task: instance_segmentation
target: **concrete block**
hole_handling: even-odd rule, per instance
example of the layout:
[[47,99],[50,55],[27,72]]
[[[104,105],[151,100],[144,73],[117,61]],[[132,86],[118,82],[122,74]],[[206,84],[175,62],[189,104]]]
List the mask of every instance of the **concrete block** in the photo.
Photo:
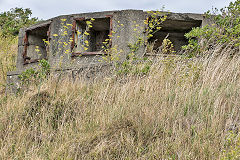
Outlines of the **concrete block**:
[[34,45],[38,46],[45,47],[45,45],[43,41],[43,38],[39,36],[29,34],[28,37],[28,41],[29,45]]
[[[73,25],[75,21],[80,18],[84,18],[88,20],[92,18],[96,20],[92,29],[89,40],[90,40],[89,53],[94,53],[91,51],[99,51],[101,47],[101,42],[107,34],[103,32],[112,29],[112,47],[115,48],[116,53],[120,59],[119,61],[124,61],[130,52],[129,44],[134,44],[140,38],[146,41],[147,37],[145,30],[147,26],[144,24],[144,20],[150,15],[148,13],[141,10],[121,10],[119,11],[111,11],[87,13],[59,16],[32,26],[20,30],[19,34],[17,64],[17,71],[21,72],[28,68],[36,68],[38,63],[24,64],[23,60],[24,46],[24,39],[26,31],[28,32],[28,39],[27,56],[33,59],[38,59],[47,58],[52,68],[58,69],[67,71],[65,75],[76,77],[84,77],[90,79],[103,72],[106,68],[102,67],[103,64],[102,59],[102,55],[95,54],[84,54],[84,56],[74,57],[71,56],[72,52],[72,41],[76,31]],[[203,26],[211,23],[200,14],[168,13],[167,21],[162,26],[162,31],[154,35],[155,40],[158,39],[158,44],[162,44],[160,43],[168,32],[170,36],[169,39],[175,43],[175,48],[179,48],[186,43],[184,37],[184,33],[189,31],[192,27]],[[142,57],[145,53],[145,45],[141,45],[135,54],[138,57]],[[16,82],[18,86],[16,75],[10,74],[8,76],[8,83]],[[49,46],[47,49],[42,40],[42,39],[49,39]],[[40,51],[36,53],[36,45]],[[76,40],[75,45],[81,42]],[[107,20],[110,16],[111,20]],[[80,54],[84,51],[80,50]],[[48,38],[48,33],[50,33]]]
[[[27,48],[27,56],[31,58],[32,59],[39,59],[46,58],[47,54],[46,49],[45,47],[39,46],[37,47],[39,48],[35,48],[38,46],[35,45],[29,45]],[[38,51],[36,51],[36,49],[40,50]]]
[[20,74],[20,72],[15,71],[13,72],[8,72],[7,75],[7,81],[6,94],[16,94],[21,88],[21,83],[19,78],[18,77]]

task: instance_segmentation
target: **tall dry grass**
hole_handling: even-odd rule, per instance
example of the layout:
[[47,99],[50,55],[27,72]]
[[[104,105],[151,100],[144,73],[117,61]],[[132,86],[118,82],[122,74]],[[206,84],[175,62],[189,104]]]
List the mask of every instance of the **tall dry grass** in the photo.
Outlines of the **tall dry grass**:
[[217,159],[224,158],[225,152],[231,151],[231,145],[228,140],[229,133],[238,135],[239,122],[240,88],[240,58],[239,53],[234,55],[229,47],[216,47],[213,51],[208,51],[209,57],[188,59],[181,57],[159,58],[152,66],[149,74],[145,76],[110,76],[99,81],[90,83],[80,80],[73,82],[66,79],[59,82],[53,78],[45,82],[41,87],[40,93],[34,86],[21,95],[1,98],[0,105],[0,159]]
[[5,37],[0,29],[0,94],[2,94],[5,92],[7,73],[8,71],[12,71],[15,69],[16,65],[17,46],[17,37],[10,37],[12,36]]

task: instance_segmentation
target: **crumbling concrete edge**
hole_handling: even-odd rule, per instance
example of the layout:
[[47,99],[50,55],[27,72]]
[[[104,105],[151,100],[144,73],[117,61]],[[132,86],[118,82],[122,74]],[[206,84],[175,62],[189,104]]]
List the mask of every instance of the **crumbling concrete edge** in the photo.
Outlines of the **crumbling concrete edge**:
[[[98,64],[84,65],[80,67],[75,68],[71,68],[55,69],[51,70],[50,75],[54,77],[55,78],[60,78],[60,79],[64,78],[68,78],[74,82],[75,81],[79,79],[84,80],[90,81],[94,81],[96,79],[101,79],[105,77],[106,76],[111,74],[111,70],[113,66],[113,64],[109,63],[107,64]],[[21,81],[19,77],[22,73],[21,71],[12,71],[7,73],[7,78],[6,95],[12,94],[16,94],[17,93],[21,90],[22,86]]]

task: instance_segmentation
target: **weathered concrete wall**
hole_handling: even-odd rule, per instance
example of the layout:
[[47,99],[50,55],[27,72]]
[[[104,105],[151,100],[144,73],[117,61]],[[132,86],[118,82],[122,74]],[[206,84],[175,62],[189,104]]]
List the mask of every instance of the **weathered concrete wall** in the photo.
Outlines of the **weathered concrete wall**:
[[[48,54],[43,50],[45,50],[44,45],[39,38],[36,38],[31,35],[28,36],[29,44],[27,51],[27,55],[34,59],[42,58],[43,57],[47,57],[49,62],[52,67],[57,68],[59,67],[64,68],[70,68],[81,67],[82,65],[100,63],[99,60],[101,60],[102,55],[85,55],[72,58],[71,53],[67,54],[65,53],[66,51],[71,52],[71,43],[69,43],[72,37],[72,27],[69,25],[73,24],[74,19],[84,18],[87,19],[96,18],[94,19],[102,18],[106,18],[106,16],[112,16],[112,29],[114,33],[112,39],[112,47],[116,47],[117,49],[122,51],[120,55],[120,59],[123,60],[125,59],[127,54],[129,54],[130,50],[128,45],[136,42],[138,38],[146,39],[145,26],[143,22],[149,15],[145,12],[141,10],[125,10],[121,11],[113,11],[90,13],[77,14],[60,16],[49,20],[42,24],[51,22],[50,26],[50,32],[49,36],[50,44]],[[193,27],[195,27],[208,24],[209,22],[205,21],[202,15],[198,14],[183,14],[169,13],[167,21],[163,25],[162,31],[156,34],[154,38],[159,38],[159,45],[167,33],[171,33],[169,38],[175,43],[177,49],[181,48],[181,45],[186,43],[183,35]],[[23,65],[23,59],[21,56],[24,51],[24,37],[26,32],[29,28],[25,28],[20,31],[19,38],[19,50],[17,64],[17,68],[23,70],[30,67],[35,66],[32,64]],[[144,46],[142,46],[136,54],[139,56],[143,56],[144,52]],[[39,44],[39,48],[42,55],[37,55],[35,49],[37,44]],[[39,25],[41,28],[41,24],[38,24],[31,27],[30,28],[35,28]],[[62,46],[64,42],[66,45]],[[66,20],[63,22],[62,20]]]
[[[128,44],[136,41],[137,35],[144,38],[144,24],[142,23],[145,17],[144,12],[136,10],[125,10],[127,11],[108,12],[92,13],[86,14],[82,14],[70,16],[66,16],[58,17],[53,21],[51,25],[51,40],[52,42],[50,48],[50,53],[55,53],[49,55],[49,60],[51,64],[57,68],[60,63],[62,68],[81,67],[82,65],[100,63],[99,61],[103,59],[101,55],[94,56],[90,55],[85,55],[78,57],[72,58],[69,54],[65,54],[64,51],[71,50],[71,45],[69,44],[63,48],[62,44],[57,43],[60,39],[64,42],[68,42],[72,36],[71,29],[67,30],[67,35],[63,37],[56,37],[52,36],[52,35],[56,34],[61,35],[64,31],[64,26],[61,25],[61,19],[66,19],[65,23],[72,24],[74,18],[75,19],[84,17],[85,19],[96,18],[94,19],[101,18],[106,18],[106,16],[112,15],[113,19],[112,24],[114,33],[112,39],[112,47],[116,47],[117,49],[122,51],[120,55],[120,59],[125,59],[127,54],[129,54],[130,50]],[[142,30],[137,33],[133,32],[135,23],[141,24]],[[138,54],[143,54],[144,46],[139,50]]]
[[20,72],[14,71],[12,72],[8,72],[7,75],[7,80],[6,93],[17,93],[20,88],[21,88],[21,84],[20,80],[18,76],[22,73]]
[[[71,44],[69,43],[64,47],[62,43],[59,43],[59,41],[64,42],[69,42],[71,37],[72,37],[72,28],[66,29],[62,23],[62,19],[66,19],[67,20],[63,23],[66,24],[72,24],[74,19],[79,18],[83,18],[87,19],[94,18],[106,18],[107,15],[111,15],[114,13],[112,12],[98,12],[100,13],[95,13],[81,14],[64,16],[58,17],[54,19],[51,25],[51,38],[49,59],[50,65],[55,68],[60,68],[58,67],[65,68],[77,68],[87,64],[92,64],[99,63],[99,60],[102,60],[101,56],[87,55],[88,56],[71,57],[71,54],[66,54],[65,51],[70,51],[71,49]],[[64,34],[64,31],[66,31],[64,36],[52,36],[55,34],[60,35]]]
[[[17,72],[8,72],[8,84],[13,83],[13,89],[8,89],[14,91],[18,88],[17,77],[23,71],[28,68],[37,68],[38,66],[37,59],[47,58],[53,71],[62,70],[72,74],[76,73],[80,76],[84,76],[80,74],[80,70],[86,71],[86,67],[90,68],[93,66],[104,66],[104,62],[101,62],[102,58],[102,54],[96,54],[90,53],[79,56],[72,56],[72,49],[73,45],[71,41],[75,34],[73,29],[74,23],[77,19],[83,19],[87,20],[92,18],[97,19],[110,18],[110,22],[109,30],[112,30],[112,47],[116,49],[119,54],[120,61],[125,60],[130,51],[129,44],[134,44],[141,37],[145,42],[147,39],[146,26],[143,22],[149,15],[148,13],[141,10],[125,10],[121,11],[112,11],[66,15],[53,18],[30,27],[21,29],[19,35],[17,65]],[[186,39],[184,37],[184,33],[188,32],[193,27],[203,26],[211,23],[200,14],[190,14],[168,13],[167,20],[163,24],[161,30],[155,34],[151,41],[153,41],[157,39],[155,48],[156,47],[160,46],[166,35],[169,34],[169,38],[174,44],[176,50],[180,50],[181,46],[187,43]],[[146,46],[142,45],[136,53],[136,56],[140,57],[144,55]],[[49,41],[49,46],[45,46],[42,39],[45,39]],[[106,25],[100,26],[97,28],[105,27],[106,31]],[[39,52],[35,51],[38,46]],[[97,22],[101,25],[104,22]],[[100,74],[102,70],[97,70]],[[93,75],[97,75],[95,71]],[[88,70],[90,74],[92,71]],[[92,51],[97,49],[91,49]]]
[[[181,13],[166,13],[167,17],[166,21],[163,22],[161,30],[160,30],[153,34],[153,37],[148,40],[150,43],[154,43],[154,49],[156,49],[161,46],[164,39],[166,37],[173,43],[175,52],[176,51],[180,51],[182,46],[187,44],[188,42],[189,41],[185,38],[184,34],[188,32],[194,27],[202,27],[203,17],[201,14],[193,14],[189,13],[185,14]],[[147,16],[149,16],[147,12]]]
[[[105,77],[112,74],[113,68],[114,67],[110,64],[103,64],[105,65],[100,64],[97,64],[93,65],[88,65],[82,66],[79,68],[73,68],[56,70],[52,70],[51,73],[51,77],[53,77],[56,79],[61,79],[68,78],[68,80],[73,81],[75,81],[79,79],[84,80],[88,82],[92,82],[98,80],[100,80]],[[7,82],[6,93],[8,94],[12,93],[14,94],[20,92],[18,91],[22,91],[23,87],[20,79],[19,76],[21,73],[22,72],[18,72],[14,71],[15,72],[9,72],[7,75]]]

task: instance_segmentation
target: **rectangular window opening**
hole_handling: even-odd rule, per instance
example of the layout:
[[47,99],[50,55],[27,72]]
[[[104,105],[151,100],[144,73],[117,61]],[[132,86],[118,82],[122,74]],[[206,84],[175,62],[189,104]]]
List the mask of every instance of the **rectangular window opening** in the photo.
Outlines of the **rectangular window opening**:
[[[104,46],[108,45],[105,43],[106,39],[110,39],[109,35],[111,35],[112,31],[112,26],[111,28],[112,22],[110,21],[112,21],[111,17],[107,17],[105,18],[97,18],[93,20],[87,19],[86,21],[84,18],[76,20],[75,21],[73,27],[73,39],[72,52],[73,56],[76,55],[100,55],[104,54],[103,49],[103,45]],[[89,21],[91,21],[91,25],[88,25]],[[110,41],[106,42],[109,43],[109,42]]]
[[162,45],[165,38],[169,39],[172,43],[175,51],[177,52],[180,51],[183,45],[187,45],[188,44],[188,40],[186,39],[184,35],[190,31],[194,27],[200,27],[202,23],[202,21],[200,20],[182,21],[174,20],[167,20],[165,21],[164,21],[161,27],[162,27],[159,31],[155,32],[152,37],[148,39],[148,43],[149,43],[153,51],[158,52],[159,52],[160,48]]
[[27,29],[26,32],[24,41],[25,43],[25,47],[23,55],[24,63],[25,64],[33,63],[37,62],[42,59],[47,59],[48,46],[45,45],[47,44],[43,41],[47,41],[49,42],[50,27],[50,23],[48,23],[36,27]]

